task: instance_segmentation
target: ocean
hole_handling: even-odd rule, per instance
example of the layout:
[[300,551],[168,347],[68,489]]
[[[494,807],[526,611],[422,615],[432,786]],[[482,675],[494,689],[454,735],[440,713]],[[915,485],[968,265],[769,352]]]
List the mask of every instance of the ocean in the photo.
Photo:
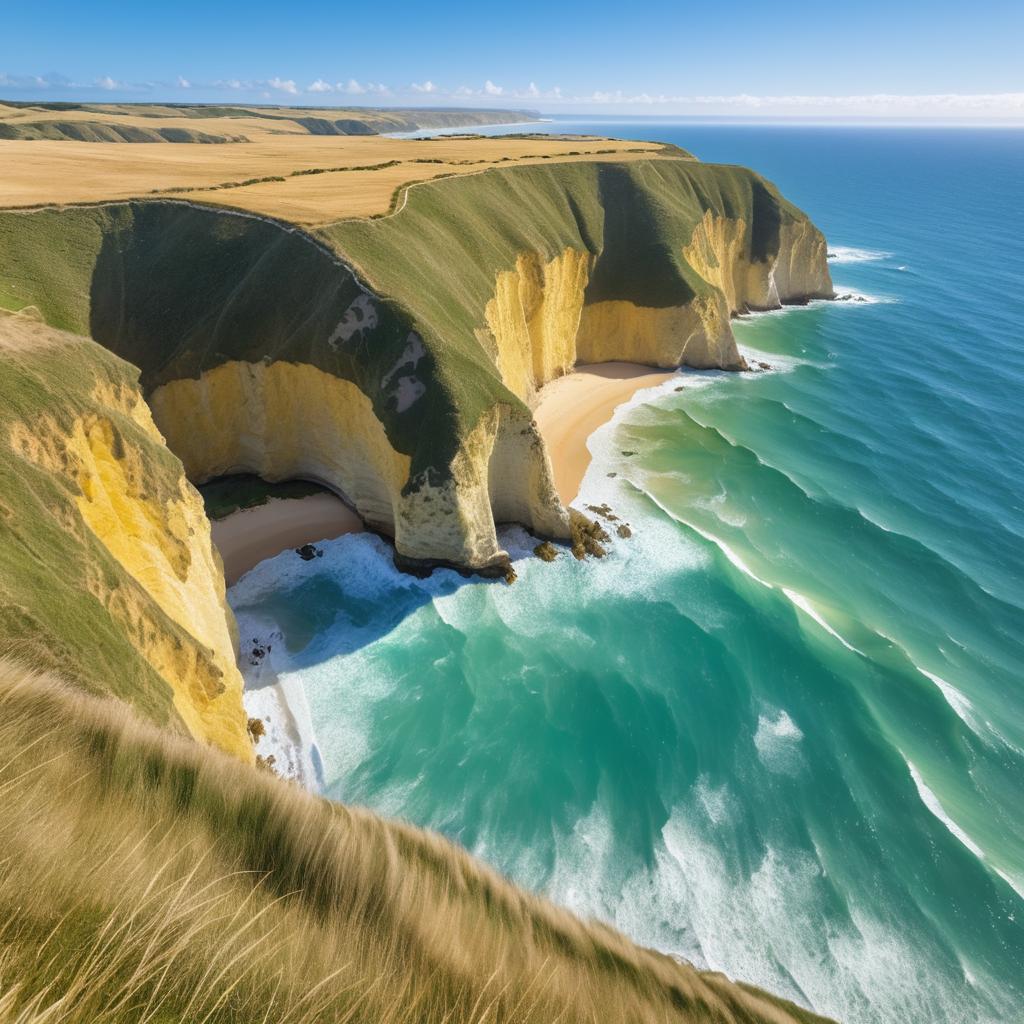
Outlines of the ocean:
[[279,677],[289,694],[309,773],[324,794],[439,830],[521,883],[585,915],[607,920],[640,942],[766,988],[849,1024],[1024,1022],[1024,201],[1024,130],[713,125],[678,121],[560,121],[544,128],[675,142],[707,161],[746,164],[773,180],[828,236],[836,290],[865,298],[742,318],[734,327],[743,350],[773,368],[758,374],[692,373],[640,395],[590,440],[594,457],[580,501],[609,503],[634,529],[603,561],[540,563],[521,529],[504,531],[520,580],[510,587],[440,572],[424,582],[394,572],[386,544],[369,534],[341,537],[309,564],[287,553],[254,569],[229,594],[244,638],[272,643],[267,659],[246,669],[253,709],[269,708],[268,680]]

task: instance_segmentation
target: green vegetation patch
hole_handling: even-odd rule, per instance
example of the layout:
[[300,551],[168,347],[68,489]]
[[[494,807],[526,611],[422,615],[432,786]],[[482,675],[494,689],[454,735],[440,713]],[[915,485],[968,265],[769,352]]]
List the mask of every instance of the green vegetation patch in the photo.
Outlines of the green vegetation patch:
[[263,505],[271,500],[300,499],[317,494],[334,492],[318,484],[301,480],[294,480],[272,483],[252,474],[235,474],[209,481],[198,488],[203,500],[207,516],[214,520],[222,519],[235,512]]

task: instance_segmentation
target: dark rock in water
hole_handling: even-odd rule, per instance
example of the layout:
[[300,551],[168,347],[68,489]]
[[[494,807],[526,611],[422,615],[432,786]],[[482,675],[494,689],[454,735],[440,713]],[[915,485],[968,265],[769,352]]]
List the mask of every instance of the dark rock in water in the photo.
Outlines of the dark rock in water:
[[535,556],[546,562],[553,562],[557,557],[557,549],[549,541],[544,541],[536,546],[533,550]]
[[588,555],[599,558],[604,556],[608,553],[601,543],[610,540],[609,535],[597,521],[591,520],[574,508],[570,508],[570,526],[572,542],[571,552],[576,559],[582,560]]
[[675,392],[682,392],[686,390],[684,386],[679,386],[674,389]]
[[255,666],[259,665],[268,652],[269,648],[262,645],[255,639],[249,655],[249,661],[250,665]]
[[618,473],[613,471],[607,473],[607,477],[612,478],[616,478],[618,474],[616,474]]
[[507,585],[513,584],[517,579],[517,574],[510,562],[505,568],[503,577],[504,581]]
[[634,456],[638,454],[635,450],[624,450],[620,453],[626,457],[630,457]]
[[837,256],[837,254],[833,252],[828,252],[827,255],[827,259],[835,259]]
[[610,522],[614,522],[618,521],[618,516],[614,514],[607,502],[600,505],[586,505],[588,510],[604,518]]
[[617,533],[620,538],[628,538],[632,536],[631,528],[626,523],[621,523],[617,528]]
[[303,560],[310,561],[317,557],[322,557],[323,553],[322,549],[318,549],[312,543],[307,543],[294,550]]
[[770,364],[761,360],[756,363],[760,370],[765,371],[771,370],[772,368]]

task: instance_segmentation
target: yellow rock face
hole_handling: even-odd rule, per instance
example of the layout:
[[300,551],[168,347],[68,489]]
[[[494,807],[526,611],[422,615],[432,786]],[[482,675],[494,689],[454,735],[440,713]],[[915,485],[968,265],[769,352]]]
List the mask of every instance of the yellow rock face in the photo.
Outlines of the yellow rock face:
[[544,264],[536,253],[525,253],[518,256],[516,269],[497,274],[494,298],[486,306],[485,319],[494,343],[494,356],[503,381],[510,390],[529,404],[540,386],[570,371],[577,361],[576,341],[592,257],[586,253],[567,248],[561,255]]
[[[70,433],[58,430],[55,422],[43,421],[18,430],[12,440],[15,449],[49,471],[63,475],[76,487],[75,505],[84,525],[138,588],[106,577],[98,570],[85,580],[86,587],[124,629],[135,647],[172,689],[174,707],[193,736],[251,762],[254,757],[241,698],[243,683],[235,662],[234,618],[227,606],[221,563],[211,543],[209,526],[200,496],[180,474],[175,494],[157,494],[142,451],[124,440],[110,419],[99,413],[75,419]],[[97,406],[127,415],[161,448],[164,444],[139,393],[109,390],[95,395]],[[69,522],[68,528],[78,531],[81,526]]]
[[568,522],[555,494],[546,453],[530,420],[500,407],[489,412],[466,436],[451,466],[451,478],[439,487],[423,481],[403,495],[410,473],[410,457],[393,449],[369,399],[353,384],[307,364],[228,362],[198,378],[173,381],[155,390],[149,401],[171,449],[181,458],[191,479],[199,481],[230,473],[253,472],[271,481],[298,477],[319,481],[349,501],[369,525],[394,537],[398,553],[406,558],[484,569],[498,565],[507,557],[496,540],[495,520],[514,519],[548,535],[567,536]]
[[529,404],[534,400],[537,389],[579,364],[621,360],[668,368],[679,367],[741,369],[745,365],[730,327],[731,316],[749,309],[772,309],[791,299],[831,294],[824,239],[808,220],[782,225],[778,255],[772,261],[751,261],[745,221],[719,216],[707,211],[680,257],[714,289],[685,305],[653,308],[622,300],[583,304],[593,257],[570,248],[546,263],[535,253],[520,253],[515,270],[497,273],[494,295],[484,311],[488,331],[480,333],[507,387]]
[[182,460],[190,480],[200,481],[232,473],[252,472],[272,482],[297,477],[324,483],[351,502],[367,524],[392,534],[395,529],[395,508],[409,473],[409,457],[393,450],[368,398],[353,384],[306,364],[274,363],[269,365],[234,361],[219,366],[196,379],[178,379],[154,390],[148,402],[171,450]]
[[578,348],[580,362],[589,363],[622,360],[665,368],[687,366],[700,369],[713,368],[737,369],[744,366],[729,325],[727,312],[720,301],[698,298],[688,305],[656,308],[639,306],[623,301],[606,301],[585,307],[581,321]]

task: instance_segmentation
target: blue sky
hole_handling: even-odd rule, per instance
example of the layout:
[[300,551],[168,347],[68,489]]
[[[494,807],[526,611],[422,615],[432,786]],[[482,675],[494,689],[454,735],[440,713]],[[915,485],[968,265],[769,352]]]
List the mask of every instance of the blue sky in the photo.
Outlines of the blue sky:
[[1024,117],[1024,2],[1020,0],[824,3],[736,0],[730,3],[524,0],[402,4],[253,1],[249,3],[139,2],[9,2],[0,22],[0,97],[393,105],[525,106],[550,112],[741,115]]

